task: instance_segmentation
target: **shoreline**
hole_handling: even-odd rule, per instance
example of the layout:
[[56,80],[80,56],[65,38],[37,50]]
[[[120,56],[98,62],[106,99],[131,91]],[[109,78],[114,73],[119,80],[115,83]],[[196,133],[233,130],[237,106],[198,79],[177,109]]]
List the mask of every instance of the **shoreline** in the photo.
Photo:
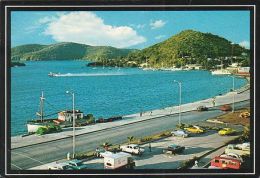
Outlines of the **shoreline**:
[[[149,115],[149,113],[158,111],[159,110],[166,110],[170,108],[178,107],[178,105],[174,105],[170,106],[166,106],[163,108],[157,108],[152,110],[144,111],[143,110],[142,114],[146,115],[145,114]],[[199,102],[201,102],[208,99],[209,100],[213,98],[213,97],[217,97],[225,95],[229,93],[233,93],[232,92],[228,91],[225,93],[220,94],[210,97],[212,98],[202,98],[196,101],[193,101],[189,103],[183,103],[182,106],[183,106],[187,104]],[[239,88],[234,91],[238,91],[242,89],[243,88],[244,88],[248,85],[250,85],[250,81],[248,77],[241,76],[235,75],[233,75],[237,78],[243,78],[241,79],[246,80],[245,84]],[[127,117],[129,116],[135,115],[134,116],[140,115],[140,112],[136,112],[138,113],[126,114],[128,115],[122,115],[123,119],[129,118]],[[27,133],[25,132],[26,133],[21,133],[10,137],[20,137],[26,135],[27,137]],[[175,114],[172,112],[170,112],[170,114]],[[91,125],[88,125],[85,127],[89,126]],[[142,70],[141,68],[140,70]]]
[[[155,119],[162,116],[178,114],[179,112],[179,105],[175,106],[172,106],[164,108],[143,112],[141,116],[140,113],[136,113],[128,115],[124,115],[122,120],[113,122],[103,123],[79,127],[76,127],[77,132],[76,135],[86,134],[87,133],[100,131],[105,129],[109,129],[113,127],[117,127],[123,125],[139,122],[151,119]],[[11,149],[27,146],[33,144],[37,144],[50,141],[72,137],[72,128],[66,128],[61,132],[57,133],[53,133],[40,136],[35,134],[24,137],[21,135],[11,136]],[[196,110],[198,106],[203,105],[207,107],[212,108],[212,98],[203,99],[198,101],[193,102],[184,104],[181,105],[182,109],[182,113]],[[231,104],[232,102],[233,92],[228,92],[220,96],[216,96],[216,103],[215,107],[217,107],[226,104]],[[243,101],[250,100],[250,89],[246,89],[245,91],[240,92],[236,92],[235,97],[235,103]],[[241,89],[246,86],[250,83],[248,82],[243,86],[235,91],[237,91]]]
[[[203,98],[199,100],[187,103],[182,103],[182,107],[189,104],[201,102],[201,103],[205,103],[206,102],[211,103],[212,98],[215,98],[223,96],[232,94],[232,90],[230,93],[230,91],[228,92],[214,96],[210,98]],[[173,106],[168,106],[164,108],[159,108],[151,110],[145,111],[142,112],[142,115],[146,115],[145,114],[149,115],[149,113],[154,113],[156,111],[165,110],[169,110],[169,109],[173,110],[174,107],[179,107],[179,105],[171,105]],[[246,84],[235,90],[238,94],[246,91],[247,90],[250,90],[250,79],[244,78],[247,80]],[[122,116],[123,120],[126,119],[127,119],[132,116],[138,117],[137,116],[139,115],[140,117],[140,112],[131,114],[123,115]],[[27,133],[23,133],[25,134],[20,134],[12,136],[11,137],[11,138],[16,137],[23,137],[25,135],[26,137],[31,135],[27,135]],[[84,127],[90,126],[92,125],[88,125],[86,126],[81,126]],[[170,112],[170,114],[174,114],[174,112]],[[247,89],[247,86],[249,86],[249,88]],[[69,127],[67,128],[71,128],[73,127]],[[54,134],[56,133],[51,133]],[[34,135],[36,134],[31,134]],[[182,112],[184,112],[183,110]],[[150,116],[152,116],[151,114]],[[98,124],[100,124],[99,122]],[[106,124],[105,122],[104,124]],[[80,128],[79,126],[78,128]],[[48,133],[47,135],[49,135]],[[244,89],[245,88],[245,91]]]

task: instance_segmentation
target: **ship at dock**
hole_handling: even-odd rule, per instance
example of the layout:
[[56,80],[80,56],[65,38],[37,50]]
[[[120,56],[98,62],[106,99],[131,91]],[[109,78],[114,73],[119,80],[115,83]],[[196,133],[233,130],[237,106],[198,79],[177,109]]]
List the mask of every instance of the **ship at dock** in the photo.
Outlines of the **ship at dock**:
[[49,119],[44,119],[43,112],[44,101],[45,99],[42,91],[42,95],[40,97],[40,111],[38,112],[36,112],[36,114],[39,118],[40,119],[31,120],[27,121],[27,129],[28,133],[33,133],[37,131],[40,127],[44,127],[53,120]]
[[[44,112],[44,103],[45,99],[43,93],[43,91],[40,97],[40,105],[39,110],[40,111],[36,112],[37,119],[28,120],[27,123],[27,132],[30,133],[36,133],[39,128],[44,127],[46,128],[52,126],[60,126],[61,128],[66,127],[70,127],[72,126],[73,118],[73,111],[69,110],[66,110],[58,112],[58,118],[53,118],[45,119]],[[83,119],[84,115],[82,114],[84,113],[79,110],[75,110],[75,121],[76,119],[78,120]]]

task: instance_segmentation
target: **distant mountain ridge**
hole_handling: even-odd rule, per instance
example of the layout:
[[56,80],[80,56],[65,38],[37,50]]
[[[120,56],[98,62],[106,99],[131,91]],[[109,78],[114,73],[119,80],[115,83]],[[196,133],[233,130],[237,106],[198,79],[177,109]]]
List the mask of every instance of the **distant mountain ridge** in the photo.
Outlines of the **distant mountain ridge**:
[[104,59],[110,59],[122,57],[126,57],[130,52],[137,51],[134,49],[121,49],[108,46],[93,46],[75,43],[69,42],[58,43],[49,45],[31,44],[18,46],[11,49],[11,55],[12,61],[17,61],[22,60],[20,61],[33,60],[68,60],[81,59],[85,60],[86,59],[96,61],[100,61]]
[[[243,66],[249,66],[250,60],[250,50],[243,48],[237,44],[233,44],[225,38],[209,33],[204,33],[192,30],[185,30],[161,42],[141,50],[131,49],[120,49],[108,46],[93,46],[69,42],[58,43],[50,45],[44,45],[34,44],[18,46],[11,49],[12,61],[39,60],[71,60],[78,59],[96,61],[95,65],[118,66],[126,66],[135,67],[140,66],[145,63],[147,67],[159,68],[164,67],[170,67],[174,66],[179,67],[188,64],[197,64],[201,65],[206,69],[210,69],[220,63],[220,59],[226,66],[233,62],[238,62],[243,63]],[[236,55],[236,59],[232,57]]]

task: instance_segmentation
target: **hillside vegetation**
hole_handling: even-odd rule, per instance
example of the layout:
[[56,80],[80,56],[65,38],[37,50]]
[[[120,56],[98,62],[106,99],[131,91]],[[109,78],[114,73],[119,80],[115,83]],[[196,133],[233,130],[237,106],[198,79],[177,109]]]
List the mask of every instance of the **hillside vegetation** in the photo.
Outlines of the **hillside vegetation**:
[[94,65],[117,66],[136,67],[147,62],[147,67],[159,68],[166,67],[174,67],[172,66],[180,67],[189,64],[200,64],[206,69],[211,69],[222,61],[226,66],[232,62],[240,62],[244,66],[249,66],[249,50],[242,47],[237,44],[233,44],[229,41],[219,36],[208,33],[203,33],[191,30],[185,30],[160,43],[158,43],[142,50],[126,49],[120,49],[108,46],[92,46],[68,42],[60,43],[49,45],[41,45],[37,44],[25,45],[14,47],[11,51],[12,61],[27,60],[70,60],[79,59],[95,61]]
[[[249,50],[242,47],[237,44],[231,44],[231,42],[221,37],[208,33],[203,33],[191,30],[186,30],[162,42],[149,47],[137,52],[130,53],[127,57],[127,61],[137,61],[139,64],[147,61],[149,67],[161,68],[162,66],[167,67],[171,67],[174,65],[177,67],[188,64],[202,64],[205,68],[209,68],[219,62],[218,60],[222,60],[228,57],[231,59],[231,56],[241,56],[237,58],[238,62],[243,62],[248,63],[249,57],[241,57],[242,52],[245,55],[249,56]],[[225,62],[230,62],[229,60]]]
[[65,43],[60,43],[49,45],[41,45],[37,44],[23,45],[12,48],[11,51],[12,61],[16,61],[23,60],[21,61],[32,60],[67,60],[82,59],[86,59],[96,61],[101,61],[105,59],[110,59],[122,57],[128,56],[127,55],[131,52],[135,50],[131,49],[120,49],[112,47],[106,46],[91,46],[82,44],[67,42],[63,42]]

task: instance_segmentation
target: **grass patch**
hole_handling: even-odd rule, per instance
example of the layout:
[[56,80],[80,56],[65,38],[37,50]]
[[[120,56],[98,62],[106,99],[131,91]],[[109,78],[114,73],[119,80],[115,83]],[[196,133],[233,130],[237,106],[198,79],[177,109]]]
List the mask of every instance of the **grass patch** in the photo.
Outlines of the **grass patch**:
[[234,113],[230,112],[221,116],[217,117],[216,119],[223,122],[233,124],[237,124],[241,125],[246,126],[250,125],[250,117],[248,118],[242,118],[238,116],[243,112],[250,112],[250,109],[248,108],[244,108],[242,109],[236,110]]

